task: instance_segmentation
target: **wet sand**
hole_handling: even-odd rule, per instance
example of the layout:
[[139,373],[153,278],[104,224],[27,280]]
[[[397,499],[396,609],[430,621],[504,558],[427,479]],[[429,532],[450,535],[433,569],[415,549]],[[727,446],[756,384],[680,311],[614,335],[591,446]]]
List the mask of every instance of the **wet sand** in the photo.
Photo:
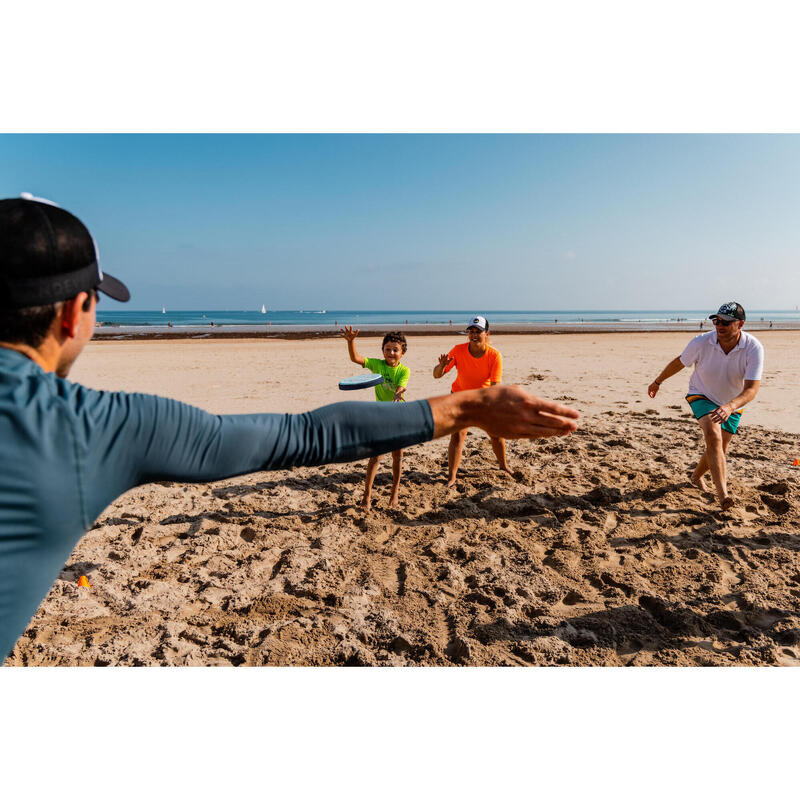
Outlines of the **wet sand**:
[[[651,378],[687,343],[688,333],[527,336],[496,337],[505,359],[505,379],[578,408],[583,415],[579,432],[563,439],[508,443],[513,477],[498,472],[485,434],[471,431],[457,487],[445,488],[446,441],[431,442],[406,451],[399,509],[389,510],[390,459],[379,468],[371,514],[359,509],[364,462],[257,474],[212,484],[154,483],[132,490],[108,508],[80,544],[6,664],[413,665],[800,665],[800,469],[791,465],[800,454],[794,387],[800,385],[799,332],[769,331],[759,335],[766,348],[766,373],[759,396],[746,410],[729,458],[730,487],[739,504],[728,514],[685,480],[702,440],[685,403],[688,370],[669,380],[654,402],[644,392]],[[160,392],[201,406],[213,412],[300,411],[345,398],[335,381],[360,370],[347,359],[343,341],[189,341],[92,342],[71,376],[93,387]],[[437,355],[464,337],[414,337],[409,345],[410,398],[446,393],[450,383],[430,376]],[[378,355],[380,339],[358,339],[361,354]],[[78,576],[87,575],[92,587],[78,588]]]

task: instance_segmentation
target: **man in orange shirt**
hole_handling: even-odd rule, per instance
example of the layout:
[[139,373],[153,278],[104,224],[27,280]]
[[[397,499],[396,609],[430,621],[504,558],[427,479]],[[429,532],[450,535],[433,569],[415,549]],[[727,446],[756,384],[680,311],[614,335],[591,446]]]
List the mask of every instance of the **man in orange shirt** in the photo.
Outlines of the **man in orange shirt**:
[[[502,377],[502,356],[498,350],[489,345],[489,323],[484,316],[475,316],[467,325],[468,342],[454,346],[449,353],[440,355],[439,362],[433,369],[433,377],[438,379],[455,367],[457,371],[457,377],[452,385],[451,392],[490,387],[500,382]],[[463,446],[467,433],[467,429],[462,429],[451,435],[448,451],[448,487],[452,487],[456,481],[456,476],[462,457]],[[507,464],[505,440],[501,438],[490,437],[491,445],[501,469],[510,474],[511,470]]]

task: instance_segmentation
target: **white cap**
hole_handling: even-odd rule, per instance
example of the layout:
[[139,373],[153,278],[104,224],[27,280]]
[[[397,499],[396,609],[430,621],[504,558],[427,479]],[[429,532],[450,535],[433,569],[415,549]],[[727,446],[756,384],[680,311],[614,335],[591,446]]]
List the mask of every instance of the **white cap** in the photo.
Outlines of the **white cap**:
[[467,324],[466,329],[473,328],[477,328],[482,331],[486,331],[489,326],[487,321],[485,317],[481,316],[474,316]]

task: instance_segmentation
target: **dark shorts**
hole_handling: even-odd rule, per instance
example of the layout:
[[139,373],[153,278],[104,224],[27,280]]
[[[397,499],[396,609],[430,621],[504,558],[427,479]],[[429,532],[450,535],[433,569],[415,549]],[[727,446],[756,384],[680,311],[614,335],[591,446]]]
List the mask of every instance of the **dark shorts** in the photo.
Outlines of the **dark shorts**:
[[[686,396],[686,399],[689,404],[696,419],[699,419],[709,414],[720,406],[703,395],[691,394]],[[741,410],[731,414],[725,422],[720,425],[722,429],[732,434],[736,434],[741,418]]]

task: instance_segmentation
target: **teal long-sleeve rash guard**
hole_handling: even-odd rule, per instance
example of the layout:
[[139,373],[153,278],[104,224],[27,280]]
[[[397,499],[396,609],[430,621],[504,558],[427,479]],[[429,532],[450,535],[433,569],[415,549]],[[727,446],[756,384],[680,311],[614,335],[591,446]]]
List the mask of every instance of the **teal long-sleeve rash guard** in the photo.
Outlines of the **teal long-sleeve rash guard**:
[[138,485],[157,480],[207,482],[256,471],[362,459],[430,440],[433,435],[433,420],[429,402],[392,403],[342,402],[301,414],[212,415],[189,405],[157,396],[92,390],[49,373],[20,353],[0,347],[0,660],[4,659],[51,587],[73,548],[103,510],[121,494]]

